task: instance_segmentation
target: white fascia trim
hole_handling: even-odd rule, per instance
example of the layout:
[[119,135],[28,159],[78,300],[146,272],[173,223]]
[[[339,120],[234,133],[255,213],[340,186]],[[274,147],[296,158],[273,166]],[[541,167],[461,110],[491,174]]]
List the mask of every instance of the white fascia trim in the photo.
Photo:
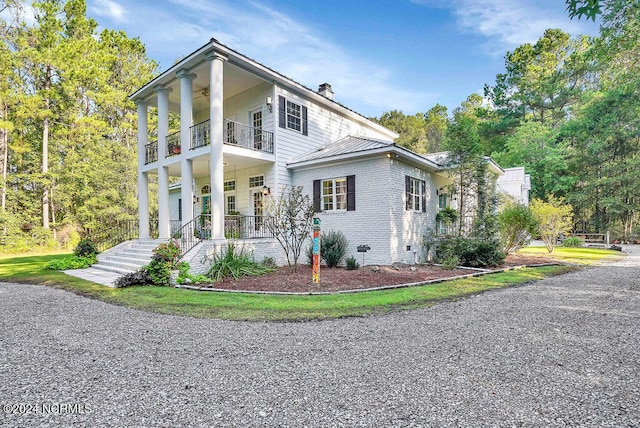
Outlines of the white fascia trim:
[[287,168],[291,170],[295,170],[304,168],[315,167],[320,165],[346,161],[361,158],[366,158],[384,154],[392,155],[414,164],[431,172],[436,172],[440,170],[440,166],[416,154],[404,150],[394,145],[392,146],[375,149],[338,155],[322,158],[287,164]]

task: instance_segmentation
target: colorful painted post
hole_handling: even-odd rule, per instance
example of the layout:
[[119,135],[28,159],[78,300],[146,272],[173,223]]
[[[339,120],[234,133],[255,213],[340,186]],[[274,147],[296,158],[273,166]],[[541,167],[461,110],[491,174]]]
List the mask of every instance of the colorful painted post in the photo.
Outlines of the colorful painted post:
[[321,223],[319,218],[313,218],[313,242],[312,265],[312,282],[316,284],[320,282],[320,223]]

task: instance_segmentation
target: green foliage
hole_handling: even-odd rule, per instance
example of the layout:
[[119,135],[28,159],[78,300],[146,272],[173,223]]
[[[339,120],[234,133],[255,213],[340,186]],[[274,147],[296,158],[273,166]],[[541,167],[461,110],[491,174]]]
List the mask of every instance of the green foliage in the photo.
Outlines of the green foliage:
[[436,216],[436,222],[440,222],[446,225],[455,224],[458,219],[458,212],[452,208],[448,207],[444,209],[439,211]]
[[238,248],[235,243],[229,241],[225,249],[220,253],[214,253],[212,257],[212,265],[206,276],[214,281],[220,281],[228,277],[235,279],[245,276],[258,276],[272,271],[273,269],[253,261],[251,255],[242,247]]
[[321,257],[326,263],[328,268],[337,267],[346,253],[348,246],[348,241],[342,231],[329,231],[327,232],[322,232],[320,243],[321,245]]
[[600,4],[602,0],[566,0],[567,8],[570,18],[576,17],[579,19],[583,17],[590,19],[595,22],[596,16],[602,12]]
[[82,239],[74,249],[74,256],[81,257],[94,256],[99,253],[96,248],[94,243],[89,239]]
[[500,249],[500,244],[497,239],[485,239],[470,237],[454,236],[456,237],[444,237],[439,240],[436,245],[436,253],[438,262],[443,264],[449,267],[459,265],[478,268],[498,266],[505,260],[505,254]]
[[57,270],[84,269],[89,267],[97,262],[95,254],[90,254],[83,256],[78,256],[76,255],[59,259],[52,260],[45,265],[46,269]]
[[188,262],[182,262],[177,265],[179,273],[176,281],[177,284],[196,284],[207,283],[211,282],[210,278],[209,278],[204,275],[194,275],[190,274],[190,266]]
[[584,246],[584,242],[585,241],[580,238],[576,237],[568,237],[570,238],[566,238],[562,243],[562,247],[571,247],[575,248],[582,247]]
[[181,255],[181,251],[179,246],[177,242],[173,240],[169,241],[169,242],[158,245],[153,251],[154,257],[155,261],[169,263],[172,270],[177,263]]
[[537,199],[533,199],[530,205],[530,208],[539,225],[538,231],[549,253],[553,253],[554,245],[557,241],[560,234],[567,234],[571,231],[572,225],[572,207],[564,203],[564,199],[550,196],[547,202]]
[[420,154],[432,153],[440,151],[448,124],[447,113],[447,108],[437,104],[425,113],[420,113],[410,116],[404,114],[400,111],[394,110],[389,112],[385,112],[379,119],[373,117],[373,120],[390,129],[398,133],[400,137],[394,141],[399,145]]
[[[86,2],[82,0],[32,2],[34,19],[25,19],[23,2],[5,2],[2,8],[0,64],[10,66],[0,68],[0,159],[8,159],[8,175],[0,184],[6,192],[6,212],[26,223],[46,225],[51,221],[60,224],[76,224],[84,228],[107,227],[122,219],[134,217],[137,211],[136,184],[136,123],[134,103],[127,96],[153,77],[156,65],[147,58],[144,46],[138,39],[129,39],[124,32],[105,29],[99,32],[97,23],[86,16]],[[2,143],[7,132],[7,147]],[[63,239],[60,245],[67,245],[69,240]]]
[[538,224],[531,210],[525,205],[512,203],[505,206],[498,215],[498,220],[500,240],[502,244],[502,251],[505,253],[512,253],[525,246],[530,242],[531,237],[537,233],[538,229]]
[[137,271],[129,273],[122,276],[115,281],[114,284],[117,288],[121,288],[135,286],[145,286],[153,284],[153,280],[150,275],[148,271],[144,268]]
[[356,270],[359,268],[359,264],[355,258],[356,257],[351,256],[345,259],[346,265],[346,270]]

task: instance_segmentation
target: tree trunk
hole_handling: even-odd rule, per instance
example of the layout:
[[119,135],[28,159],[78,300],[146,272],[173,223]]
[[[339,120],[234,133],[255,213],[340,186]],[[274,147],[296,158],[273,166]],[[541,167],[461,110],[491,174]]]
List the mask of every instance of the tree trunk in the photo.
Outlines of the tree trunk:
[[[47,116],[45,116],[43,120],[42,149],[42,173],[45,181],[42,199],[42,206],[43,226],[45,229],[49,229],[49,197],[48,186],[46,183],[46,177],[48,173],[48,150],[49,128],[49,121]],[[50,88],[51,80],[51,67],[47,65],[45,80],[45,115],[49,114],[50,104],[50,100],[48,92]]]

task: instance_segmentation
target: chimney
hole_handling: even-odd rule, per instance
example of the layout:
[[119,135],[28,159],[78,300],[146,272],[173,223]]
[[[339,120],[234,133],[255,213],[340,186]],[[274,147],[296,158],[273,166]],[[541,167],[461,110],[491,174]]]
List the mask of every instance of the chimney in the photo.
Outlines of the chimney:
[[317,93],[331,100],[335,99],[334,98],[334,93],[332,89],[330,84],[326,83],[320,84]]

